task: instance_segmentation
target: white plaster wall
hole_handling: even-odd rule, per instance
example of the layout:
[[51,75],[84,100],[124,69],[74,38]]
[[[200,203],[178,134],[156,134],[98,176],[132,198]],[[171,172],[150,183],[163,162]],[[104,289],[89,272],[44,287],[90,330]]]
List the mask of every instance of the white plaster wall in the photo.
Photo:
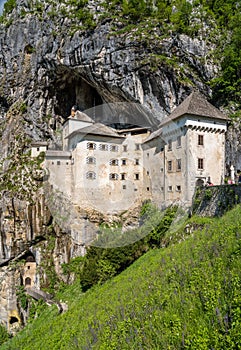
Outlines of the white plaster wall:
[[31,149],[31,157],[36,157],[42,152],[46,152],[47,148],[47,146],[32,146]]
[[[72,196],[75,203],[80,203],[85,206],[94,208],[99,211],[107,213],[114,213],[127,210],[132,206],[138,203],[142,200],[143,179],[143,153],[142,149],[136,150],[136,144],[140,144],[147,135],[137,135],[135,136],[127,136],[126,139],[109,138],[96,136],[91,138],[91,142],[95,142],[96,148],[92,150],[87,148],[88,139],[79,143],[71,155],[74,159],[72,189]],[[87,179],[86,175],[89,170],[96,173],[96,179]],[[93,157],[97,160],[95,164],[87,164],[86,157]],[[109,176],[112,173],[118,174],[118,180],[110,180]],[[105,151],[99,149],[100,144],[106,144],[109,150]],[[118,159],[118,165],[110,165],[110,159]],[[118,147],[118,151],[114,152],[110,150],[110,145],[114,145]],[[126,165],[122,164],[122,159],[126,159]],[[125,174],[125,179],[121,180],[121,174]],[[135,174],[138,174],[139,179],[135,179]],[[127,146],[127,150],[124,152],[124,146]],[[136,159],[139,159],[139,164],[136,164]]]

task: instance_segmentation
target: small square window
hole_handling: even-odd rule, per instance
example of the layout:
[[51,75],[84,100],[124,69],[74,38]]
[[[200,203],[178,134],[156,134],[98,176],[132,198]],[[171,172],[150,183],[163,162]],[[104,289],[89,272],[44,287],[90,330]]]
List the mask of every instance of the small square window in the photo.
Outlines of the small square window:
[[111,159],[110,161],[110,165],[113,166],[118,166],[118,159]]
[[57,161],[57,165],[60,165],[62,163],[59,161]]
[[204,144],[204,136],[202,135],[198,135],[198,145],[199,145],[203,146]]
[[118,146],[114,145],[110,145],[110,151],[115,152],[119,151],[118,150]]
[[126,159],[122,159],[122,165],[126,165]]
[[109,179],[112,180],[118,180],[118,174],[114,173],[110,173],[112,174],[109,174]]
[[139,159],[135,159],[135,165],[139,165]]
[[122,188],[125,189],[126,189],[126,185],[123,185]]
[[107,151],[108,149],[108,145],[106,144],[100,144],[99,147],[100,150],[103,151]]
[[168,191],[171,192],[172,192],[173,188],[172,190],[172,186],[168,186]]

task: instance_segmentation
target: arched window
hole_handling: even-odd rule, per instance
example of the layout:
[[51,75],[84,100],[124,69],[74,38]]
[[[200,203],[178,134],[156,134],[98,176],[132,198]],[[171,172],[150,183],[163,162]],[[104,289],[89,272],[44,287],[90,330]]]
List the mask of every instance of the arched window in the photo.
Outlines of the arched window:
[[92,142],[88,142],[87,145],[87,149],[94,150],[96,149],[96,144]]
[[92,180],[96,179],[96,173],[91,171],[90,171],[86,173],[86,177],[87,179]]
[[31,286],[31,280],[28,276],[25,280],[25,286]]
[[199,178],[198,180],[197,178],[196,185],[198,187],[200,187],[204,185],[204,180]]

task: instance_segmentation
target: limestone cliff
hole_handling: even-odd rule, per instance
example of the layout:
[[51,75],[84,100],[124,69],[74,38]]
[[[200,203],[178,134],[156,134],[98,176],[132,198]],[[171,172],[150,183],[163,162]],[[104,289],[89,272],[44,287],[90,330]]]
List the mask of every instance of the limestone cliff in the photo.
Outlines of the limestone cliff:
[[[208,81],[215,76],[219,68],[212,55],[215,43],[207,38],[211,27],[203,28],[199,37],[194,38],[172,32],[164,36],[160,25],[150,32],[148,37],[140,34],[136,29],[123,30],[123,23],[107,15],[101,1],[89,1],[85,8],[85,16],[92,12],[92,20],[95,25],[86,26],[86,21],[75,16],[76,7],[70,2],[17,0],[16,7],[6,16],[0,25],[0,123],[1,142],[0,149],[1,175],[0,188],[1,192],[0,213],[0,263],[7,265],[9,259],[13,259],[23,252],[32,252],[39,267],[37,278],[37,285],[49,286],[48,270],[51,264],[58,277],[61,275],[61,263],[68,262],[70,258],[82,253],[82,248],[77,244],[80,240],[76,233],[63,232],[53,221],[41,188],[40,161],[31,159],[29,152],[31,141],[36,140],[45,140],[53,147],[58,147],[62,123],[68,117],[71,106],[77,103],[82,111],[104,103],[117,102],[136,102],[142,104],[149,113],[149,122],[154,128],[163,117],[167,115],[195,88],[200,90],[207,96],[212,97]],[[7,323],[12,316],[18,321],[20,316],[16,316],[17,309],[16,286],[21,284],[21,269],[5,266],[0,269],[0,277],[2,281],[0,289],[0,321]],[[227,163],[235,163],[240,167],[240,160],[236,153],[240,146],[235,129],[231,129],[230,135],[234,135],[235,143],[228,141]],[[79,215],[86,223],[86,212]],[[90,215],[94,222],[103,220]]]

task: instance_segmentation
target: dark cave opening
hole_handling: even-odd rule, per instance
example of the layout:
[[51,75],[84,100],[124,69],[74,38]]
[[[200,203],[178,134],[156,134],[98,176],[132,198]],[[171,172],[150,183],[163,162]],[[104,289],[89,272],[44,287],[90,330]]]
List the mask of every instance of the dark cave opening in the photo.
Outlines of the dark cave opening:
[[54,85],[55,89],[54,93],[56,102],[55,103],[54,111],[56,115],[60,115],[66,119],[70,114],[72,106],[77,105],[80,111],[84,111],[91,108],[102,104],[103,100],[97,90],[89,84],[82,78],[77,76],[72,72],[68,72],[62,73],[58,80]]
[[19,321],[17,317],[13,316],[11,316],[9,321],[9,325],[10,323],[11,325],[15,323],[18,323]]

